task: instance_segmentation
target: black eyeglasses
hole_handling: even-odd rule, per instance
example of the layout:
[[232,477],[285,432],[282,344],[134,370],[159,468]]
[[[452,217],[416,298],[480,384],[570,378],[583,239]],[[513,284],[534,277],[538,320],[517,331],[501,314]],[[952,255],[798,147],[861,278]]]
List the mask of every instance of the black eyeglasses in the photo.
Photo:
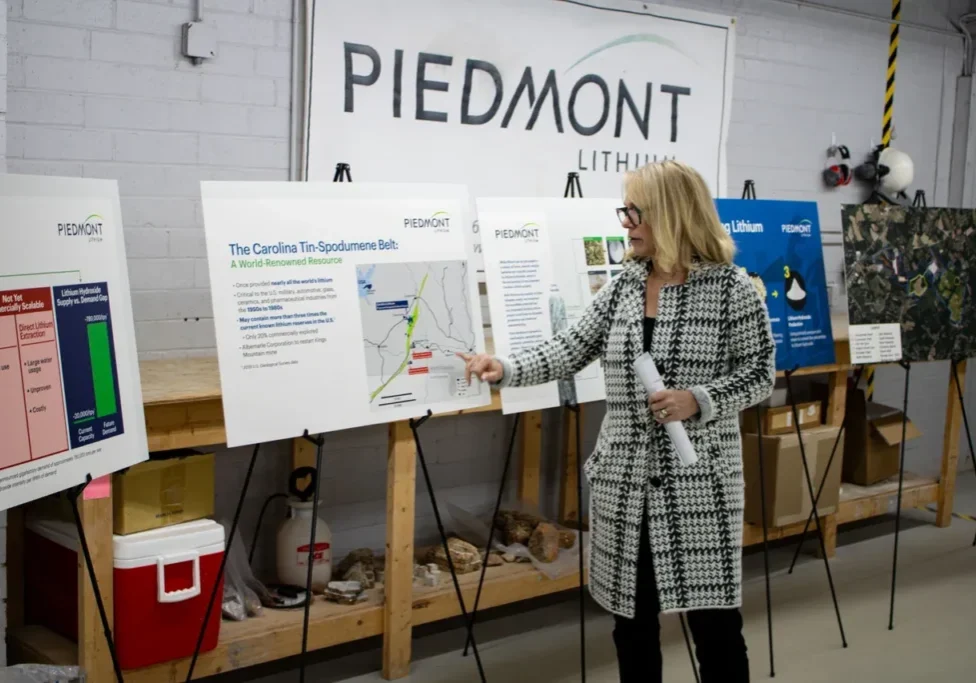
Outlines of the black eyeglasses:
[[630,224],[635,227],[641,223],[642,219],[642,215],[640,209],[635,207],[625,207],[616,208],[617,217],[623,226],[625,219],[629,220]]

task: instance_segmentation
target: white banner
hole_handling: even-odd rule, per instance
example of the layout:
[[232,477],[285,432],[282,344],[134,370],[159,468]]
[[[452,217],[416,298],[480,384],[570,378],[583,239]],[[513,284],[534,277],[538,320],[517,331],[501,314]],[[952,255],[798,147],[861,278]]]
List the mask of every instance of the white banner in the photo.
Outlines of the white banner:
[[[614,199],[483,198],[476,201],[482,229],[486,281],[496,353],[502,356],[537,345],[577,322],[595,295],[622,271],[626,249],[625,232],[616,216],[615,209],[620,202]],[[503,412],[507,414],[549,408],[568,403],[575,404],[605,400],[605,383],[599,362],[593,362],[572,380],[532,387],[502,389],[501,393]]]
[[149,458],[117,183],[113,181],[6,175],[0,175],[0,368],[0,511],[83,483],[88,474],[95,478],[132,466]]
[[725,151],[731,96],[734,37],[732,18],[624,0],[602,0],[593,3],[541,0],[317,0],[313,19],[309,114],[309,179],[331,180],[336,162],[349,162],[356,180],[467,183],[473,196],[563,196],[567,172],[579,172],[585,196],[621,196],[621,173],[662,158],[677,158],[699,169],[717,197],[725,194]]
[[466,232],[457,218],[462,212],[462,190],[448,187],[440,198],[422,187],[416,188],[418,198],[335,198],[341,186],[328,183],[203,182],[202,195],[228,447],[336,430],[419,417],[428,411],[447,412],[490,404],[489,388],[480,382],[466,383],[460,352],[484,352],[485,344],[476,282],[467,263]]

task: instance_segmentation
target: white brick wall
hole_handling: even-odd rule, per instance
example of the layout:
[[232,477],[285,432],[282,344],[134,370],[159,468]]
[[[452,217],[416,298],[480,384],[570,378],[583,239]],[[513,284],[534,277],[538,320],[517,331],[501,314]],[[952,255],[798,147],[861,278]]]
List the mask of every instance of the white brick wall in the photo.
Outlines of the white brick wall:
[[48,173],[114,178],[120,181],[140,351],[145,355],[211,350],[214,342],[207,281],[199,199],[199,181],[220,178],[286,179],[289,160],[290,52],[291,0],[207,0],[205,19],[216,24],[219,38],[218,58],[196,67],[179,55],[181,25],[193,18],[193,3],[185,0],[17,0],[9,8],[11,82],[10,139],[6,145],[13,172]]

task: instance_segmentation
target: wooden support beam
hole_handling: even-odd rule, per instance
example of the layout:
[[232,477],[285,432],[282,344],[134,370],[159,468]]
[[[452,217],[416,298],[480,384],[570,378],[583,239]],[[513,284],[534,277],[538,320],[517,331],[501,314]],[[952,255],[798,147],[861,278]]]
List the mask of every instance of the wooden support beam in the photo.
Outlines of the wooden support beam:
[[409,675],[411,654],[415,515],[416,511],[416,450],[409,422],[401,421],[390,424],[388,449],[385,584],[383,651],[383,677],[388,681]]
[[[78,561],[79,608],[78,613],[78,663],[86,673],[88,680],[109,682],[116,681],[109,648],[103,629],[94,593],[83,554],[79,550]],[[93,566],[110,627],[113,623],[113,507],[110,489],[108,497],[92,500],[80,499],[78,503],[86,539],[92,558]]]
[[[956,377],[950,368],[950,375],[944,428],[942,458],[937,506],[938,506],[936,524],[940,527],[948,527],[951,523],[954,504],[955,489],[959,452],[959,446],[962,424],[962,405],[959,399],[960,390],[956,383]],[[957,366],[959,384],[964,388],[966,373],[966,361],[962,361]]]
[[530,411],[522,415],[521,438],[521,466],[519,480],[519,500],[528,505],[537,508],[540,502],[540,496],[541,478],[540,474],[541,464],[542,411]]
[[[829,396],[827,410],[825,418],[825,424],[836,427],[840,427],[843,421],[846,410],[846,404],[848,377],[848,371],[845,369],[834,372],[829,375],[828,384]],[[840,466],[839,461],[836,465]]]

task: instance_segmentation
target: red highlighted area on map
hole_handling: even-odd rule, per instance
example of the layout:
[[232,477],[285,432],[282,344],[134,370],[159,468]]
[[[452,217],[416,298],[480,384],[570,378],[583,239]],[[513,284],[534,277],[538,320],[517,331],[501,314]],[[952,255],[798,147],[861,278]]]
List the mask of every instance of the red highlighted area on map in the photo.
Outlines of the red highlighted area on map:
[[0,291],[0,434],[4,434],[4,447],[0,451],[0,469],[67,451],[68,443],[55,320],[50,287],[20,290]]

